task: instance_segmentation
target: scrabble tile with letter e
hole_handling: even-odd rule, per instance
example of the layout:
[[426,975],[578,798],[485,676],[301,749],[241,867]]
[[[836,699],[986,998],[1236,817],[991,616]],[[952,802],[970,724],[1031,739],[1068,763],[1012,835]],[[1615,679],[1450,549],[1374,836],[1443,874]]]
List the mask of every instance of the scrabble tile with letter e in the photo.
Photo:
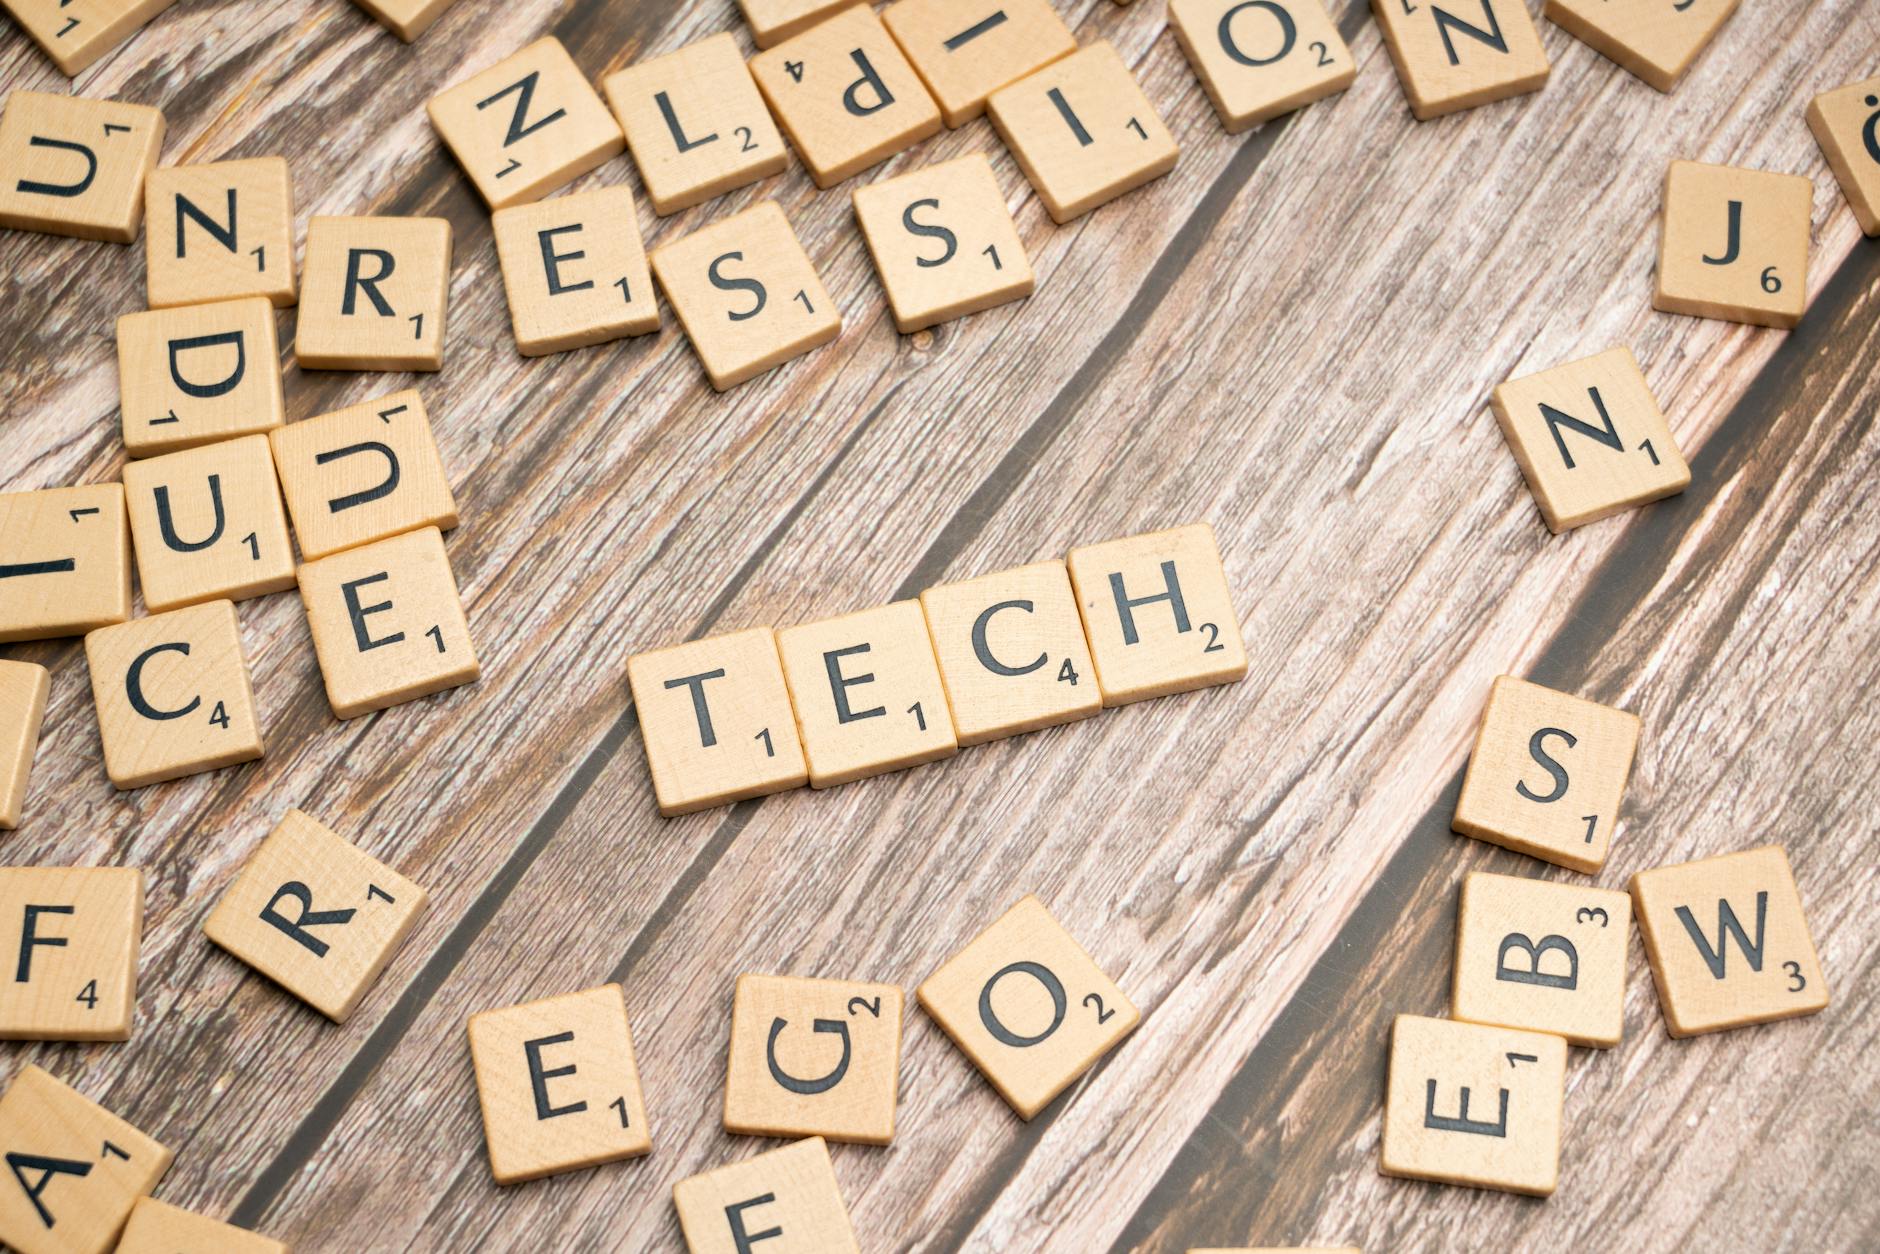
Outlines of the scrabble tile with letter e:
[[1414,116],[1423,121],[1541,89],[1549,76],[1550,65],[1524,0],[1372,0],[1372,5]]
[[883,21],[940,107],[946,126],[956,129],[982,114],[990,94],[1077,50],[1076,40],[1048,0],[899,0],[884,11]]
[[812,1137],[675,1183],[672,1197],[689,1254],[753,1254],[767,1244],[778,1254],[860,1254],[823,1138]]
[[415,41],[439,19],[455,0],[354,0],[368,13],[407,44]]
[[1807,110],[1807,121],[1862,229],[1867,236],[1880,236],[1880,77],[1875,77],[1816,96]]
[[69,78],[78,74],[169,7],[175,0],[5,0],[5,7]]
[[260,297],[122,315],[116,325],[123,442],[132,457],[154,456],[240,435],[264,433],[284,422],[283,384],[274,308],[267,300]]
[[0,1241],[19,1254],[104,1254],[113,1248],[136,1201],[154,1188],[173,1160],[169,1150],[121,1118],[93,1102],[37,1066],[28,1064],[19,1071],[0,1098],[0,1147],[15,1178],[0,1193]]
[[309,561],[427,526],[447,530],[458,525],[457,509],[420,395],[413,388],[279,428],[269,435],[275,464],[303,557]]
[[314,217],[308,227],[295,352],[302,369],[435,371],[441,368],[450,273],[451,229],[446,218]]
[[154,613],[217,599],[242,600],[294,587],[294,561],[268,438],[255,434],[130,463],[123,468],[125,492],[144,602]]
[[287,162],[279,156],[153,169],[146,182],[147,227],[146,236],[148,302],[153,309],[257,296],[266,297],[275,307],[295,304],[292,180]]
[[0,494],[0,643],[69,636],[127,620],[131,611],[131,553],[124,492],[120,483],[104,484]]
[[137,1201],[114,1254],[291,1254],[286,1244],[145,1196]]
[[659,330],[659,315],[630,190],[622,185],[496,210],[491,219],[517,347],[524,356],[540,356]]
[[1673,160],[1666,177],[1654,306],[1661,311],[1785,328],[1797,325],[1805,308],[1813,184],[1805,177]]
[[1348,88],[1356,76],[1355,60],[1320,0],[1171,0],[1167,10],[1170,27],[1230,135]]
[[734,1000],[724,1111],[724,1129],[736,1134],[795,1137],[817,1135],[831,1140],[887,1145],[894,1135],[904,994],[896,985],[746,974],[738,978]]
[[0,985],[0,1040],[123,1041],[131,1037],[143,919],[143,873],[136,868],[0,867],[0,953],[5,953],[13,977]]
[[0,227],[122,243],[132,243],[144,218],[144,182],[156,164],[165,132],[165,119],[157,109],[142,105],[21,90],[10,91],[0,117],[0,168],[9,172],[0,181]]
[[1623,1009],[1631,914],[1631,899],[1623,892],[1474,871],[1464,878],[1459,909],[1457,951],[1452,985],[1451,1014],[1456,1020],[1552,1033],[1580,1046],[1615,1046],[1623,1035]]
[[1669,0],[1662,4],[1615,4],[1608,0],[1547,0],[1544,12],[1550,20],[1661,92],[1669,92],[1736,8],[1738,0]]
[[0,829],[15,830],[20,824],[49,690],[49,673],[45,667],[32,663],[0,659]]
[[863,2],[863,0],[737,0],[759,48],[768,48],[805,30],[844,9]]

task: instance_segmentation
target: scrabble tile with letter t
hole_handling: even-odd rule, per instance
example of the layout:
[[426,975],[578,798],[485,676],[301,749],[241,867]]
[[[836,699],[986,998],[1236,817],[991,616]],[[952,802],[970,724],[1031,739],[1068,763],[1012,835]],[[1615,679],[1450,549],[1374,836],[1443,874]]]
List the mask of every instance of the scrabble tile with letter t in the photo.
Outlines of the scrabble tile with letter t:
[[143,919],[143,873],[136,868],[0,867],[0,952],[6,954],[11,978],[0,984],[0,1040],[123,1041],[131,1037]]
[[1354,80],[1357,68],[1348,47],[1319,0],[1169,0],[1169,25],[1229,133],[1241,133],[1257,124],[1346,89]]
[[69,636],[127,620],[131,610],[131,551],[124,492],[119,482],[94,485],[0,494],[0,643]]
[[1577,1045],[1600,1047],[1616,1045],[1623,1035],[1623,1008],[1632,911],[1630,898],[1622,892],[1521,877],[1472,872],[1464,878],[1458,915],[1457,952],[1452,984],[1451,1014],[1456,1020],[1554,1033]]
[[147,227],[146,236],[148,302],[152,309],[257,296],[266,297],[275,307],[295,304],[292,180],[287,162],[279,156],[155,169],[146,180]]
[[491,218],[516,344],[523,356],[541,356],[659,330],[659,314],[630,189],[620,185],[497,210]]
[[809,1254],[860,1254],[823,1138],[813,1137],[675,1183],[672,1197],[689,1254],[755,1254],[768,1245],[780,1254],[799,1251]]
[[1541,89],[1549,76],[1550,65],[1524,0],[1456,0],[1448,5],[1425,0],[1372,0],[1372,5],[1414,116],[1423,121]]
[[114,1254],[289,1254],[289,1246],[283,1243],[145,1196],[136,1203]]
[[1661,311],[1783,328],[1796,326],[1805,310],[1813,183],[1804,177],[1674,160],[1667,171],[1654,304]]
[[32,663],[0,659],[0,830],[16,830],[20,824],[49,690],[49,673],[45,667]]
[[6,0],[6,8],[69,78],[78,74],[173,4],[175,0]]
[[144,182],[156,164],[165,132],[165,119],[157,109],[141,105],[14,89],[7,97],[0,118],[0,168],[8,172],[0,181],[0,227],[122,243],[132,243],[144,218]]
[[940,106],[947,127],[957,128],[982,114],[990,94],[1077,50],[1076,40],[1048,0],[897,0],[882,14],[884,22]]
[[8,1187],[0,1190],[0,1241],[19,1254],[104,1254],[113,1248],[137,1199],[149,1194],[173,1161],[169,1150],[121,1118],[88,1099],[41,1068],[28,1064],[19,1071],[0,1098],[0,1149],[11,1168]]
[[1880,236],[1880,77],[1875,77],[1816,96],[1807,110],[1807,121],[1864,233],[1869,236]]
[[746,974],[738,978],[734,1000],[723,1122],[727,1132],[763,1136],[821,1136],[834,1140],[886,1146],[894,1137],[904,993],[895,985]]
[[302,369],[432,371],[441,370],[450,272],[451,227],[443,218],[360,217],[314,217],[308,224],[295,353]]
[[1736,8],[1739,0],[1669,0],[1662,4],[1616,4],[1608,0],[1546,0],[1545,15],[1556,24],[1661,92],[1669,92]]
[[258,297],[122,315],[116,328],[122,433],[132,458],[167,453],[233,437],[268,432],[284,422],[283,384],[274,307],[265,299]]

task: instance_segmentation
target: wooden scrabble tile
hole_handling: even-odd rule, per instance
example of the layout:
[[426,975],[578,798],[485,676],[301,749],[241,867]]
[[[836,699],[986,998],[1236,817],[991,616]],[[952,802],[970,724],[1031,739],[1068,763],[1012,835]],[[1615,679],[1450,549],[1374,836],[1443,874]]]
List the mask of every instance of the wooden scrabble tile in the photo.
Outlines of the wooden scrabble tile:
[[450,273],[451,229],[446,218],[313,217],[308,227],[295,352],[302,369],[402,370],[433,371],[441,368]]
[[953,756],[958,747],[931,641],[919,602],[908,600],[778,631],[778,647],[807,762],[811,788],[824,788]]
[[808,29],[832,15],[864,0],[737,0],[758,48],[769,48]]
[[1808,123],[1863,231],[1868,236],[1880,235],[1880,77],[1875,77],[1816,96],[1807,110]]
[[892,307],[897,329],[905,334],[1031,295],[1034,285],[1032,268],[986,156],[976,153],[856,189],[852,197],[855,212]]
[[279,156],[154,169],[146,181],[146,240],[148,300],[152,309],[256,296],[265,297],[275,306],[292,306],[296,299],[294,260],[292,181],[287,161]]
[[[165,131],[164,117],[155,107],[21,90],[11,91],[0,114],[0,168],[9,171],[0,181],[0,227],[123,243],[133,242],[143,221],[145,180],[157,161]],[[52,11],[53,0],[9,0],[8,8],[18,15],[23,4]]]
[[72,78],[131,36],[171,5],[175,0],[4,0],[4,6],[65,75]]
[[1065,223],[1170,171],[1180,150],[1128,68],[1108,42],[1099,41],[992,95],[987,103],[991,121],[1057,224]]
[[217,599],[240,601],[295,586],[293,554],[268,437],[255,434],[134,462],[123,467],[125,494],[145,606],[154,613]]
[[269,434],[277,472],[303,558],[309,561],[424,527],[448,530],[458,525],[457,508],[419,392],[412,388],[276,429]]
[[131,1037],[143,916],[143,873],[136,868],[11,867],[0,869],[0,941],[14,977],[0,985],[0,1040],[123,1041]]
[[1670,0],[1662,4],[1615,4],[1608,0],[1547,0],[1544,12],[1550,20],[1661,92],[1669,92],[1736,8],[1738,0]]
[[49,671],[37,664],[0,659],[0,829],[13,830],[19,827],[49,690]]
[[903,991],[896,985],[745,974],[738,979],[734,1001],[724,1111],[725,1131],[738,1134],[789,1137],[820,1136],[831,1140],[886,1145],[893,1139],[898,1089]]
[[468,1020],[468,1034],[492,1173],[498,1184],[510,1184],[647,1154],[651,1141],[622,991],[617,983],[477,1014]]
[[517,346],[523,356],[539,356],[657,331],[661,322],[629,188],[618,186],[496,210],[491,219]]
[[787,162],[784,145],[734,37],[722,31],[666,55],[633,64],[603,79],[602,88],[621,126],[655,212],[662,217],[783,171]]
[[1247,673],[1247,659],[1236,614],[1211,525],[1203,523],[1072,549],[1066,560],[1090,649],[1092,664],[1106,707],[1237,681]]
[[413,42],[441,17],[456,0],[354,0],[368,13],[407,44]]
[[123,439],[132,458],[172,452],[236,436],[265,433],[285,421],[282,378],[275,314],[270,302],[260,297],[122,315],[116,325]]
[[1348,88],[1355,78],[1356,66],[1348,47],[1320,0],[1169,0],[1168,24],[1230,135]]
[[723,391],[837,338],[842,318],[776,201],[766,201],[652,251],[651,265],[716,390]]
[[1769,846],[1636,873],[1630,888],[1669,1035],[1680,1038],[1816,1013],[1828,1007],[1830,998],[1786,853],[1780,846]]
[[1372,0],[1372,6],[1415,118],[1426,120],[1538,90],[1546,83],[1551,67],[1523,0]]
[[1624,892],[1474,871],[1464,878],[1459,909],[1457,950],[1450,1013],[1460,1021],[1554,1033],[1579,1046],[1610,1047],[1621,1040],[1632,901]]
[[939,106],[946,126],[954,129],[983,114],[990,94],[1077,50],[1076,40],[1048,0],[899,0],[884,11],[881,18]]
[[289,1254],[289,1247],[283,1243],[232,1225],[217,1221],[148,1197],[137,1200],[114,1254]]
[[1028,895],[928,978],[916,991],[921,1005],[1021,1117],[1029,1121],[1135,1027],[1140,1016],[1134,1006],[1035,896]]
[[1673,160],[1667,173],[1654,307],[1662,311],[1784,328],[1798,324],[1806,304],[1806,273],[1811,230],[1812,182],[1803,177]]
[[118,483],[0,494],[0,643],[83,634],[98,627],[126,621],[131,613],[131,552],[123,486]]
[[803,786],[809,777],[772,630],[754,628],[630,656],[627,672],[660,812],[668,817]]
[[812,1137],[675,1183],[672,1197],[689,1254],[752,1254],[759,1242],[770,1242],[775,1254],[860,1254],[823,1138]]
[[872,8],[865,4],[849,8],[751,59],[750,68],[759,88],[818,187],[829,188],[940,131],[942,123],[938,107]]
[[429,905],[426,891],[298,810],[290,809],[250,858],[202,927],[210,940],[338,1024],[347,1021]]
[[113,1247],[137,1199],[148,1194],[169,1167],[173,1156],[167,1148],[33,1064],[25,1065],[0,1097],[0,1144],[19,1186],[0,1189],[0,1240],[19,1254],[104,1254]]
[[1684,491],[1690,481],[1690,472],[1630,348],[1621,347],[1498,385],[1492,393],[1491,407],[1549,528],[1557,533]]
[[313,561],[299,568],[299,584],[330,704],[337,718],[351,718],[473,682],[481,675],[455,581],[438,528],[428,527]]

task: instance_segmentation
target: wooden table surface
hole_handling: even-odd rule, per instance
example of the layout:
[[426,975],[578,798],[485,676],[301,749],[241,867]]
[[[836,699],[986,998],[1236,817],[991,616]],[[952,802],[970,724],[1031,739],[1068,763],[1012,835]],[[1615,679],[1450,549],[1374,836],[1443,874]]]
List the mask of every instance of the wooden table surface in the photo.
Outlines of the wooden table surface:
[[[668,309],[659,335],[532,361],[515,353],[485,210],[423,116],[429,95],[548,32],[593,76],[726,28],[751,47],[733,2],[465,0],[408,48],[342,0],[181,2],[72,86],[163,108],[167,163],[284,153],[299,214],[442,214],[456,234],[445,370],[419,378],[464,515],[448,543],[485,669],[480,684],[349,723],[330,716],[298,597],[280,593],[240,607],[269,756],[262,762],[120,795],[106,781],[81,646],[75,640],[0,648],[54,671],[26,823],[4,841],[7,863],[141,865],[149,892],[135,1034],[124,1045],[5,1045],[0,1080],[37,1061],[166,1143],[177,1156],[157,1195],[324,1251],[676,1249],[672,1182],[771,1145],[718,1127],[732,981],[751,970],[917,982],[1022,893],[1037,892],[1146,1012],[1140,1030],[1034,1122],[1022,1125],[921,1012],[908,1015],[896,1142],[833,1152],[864,1250],[1095,1251],[1320,1241],[1380,1250],[1856,1250],[1880,1246],[1875,812],[1880,812],[1880,510],[1880,245],[1862,238],[1802,119],[1809,98],[1880,68],[1880,7],[1867,0],[1745,3],[1675,93],[1664,97],[1543,21],[1554,76],[1541,94],[1415,124],[1364,2],[1333,2],[1360,69],[1350,92],[1240,138],[1225,135],[1151,1],[1058,0],[1080,40],[1113,40],[1184,147],[1172,176],[1057,229],[983,120],[925,143],[865,179],[986,149],[1039,272],[1032,299],[907,338],[895,335],[843,187],[819,193],[801,170],[644,227],[669,240],[766,196],[780,199],[846,316],[841,341],[726,395],[713,394]],[[1560,1191],[1548,1202],[1380,1178],[1375,1157],[1390,1017],[1444,1011],[1459,878],[1470,868],[1579,879],[1447,830],[1488,682],[1505,671],[1637,711],[1645,730],[1604,886],[1650,866],[1777,841],[1789,849],[1835,1001],[1820,1017],[1673,1042],[1635,941],[1621,1047],[1571,1051]],[[623,665],[631,652],[749,625],[785,625],[914,595],[933,582],[1061,555],[1072,545],[1200,519],[1217,528],[1253,662],[1245,681],[962,752],[955,760],[825,792],[800,791],[668,822],[656,815]],[[0,240],[0,489],[112,480],[120,471],[113,319],[144,306],[143,249],[8,232]],[[625,984],[656,1147],[651,1157],[503,1190],[490,1182],[463,1028],[468,1013],[612,980]],[[350,1024],[336,1028],[204,940],[202,918],[287,807],[301,806],[429,888],[433,908]],[[1495,382],[1618,344],[1633,346],[1694,469],[1681,498],[1551,537],[1484,402]],[[1649,308],[1662,176],[1673,157],[1803,173],[1815,181],[1810,313],[1792,334],[1662,314]],[[408,385],[412,376],[301,372],[288,356],[287,407],[296,420]],[[14,26],[0,32],[0,83],[62,91],[66,82]],[[576,185],[640,184],[623,156]]]

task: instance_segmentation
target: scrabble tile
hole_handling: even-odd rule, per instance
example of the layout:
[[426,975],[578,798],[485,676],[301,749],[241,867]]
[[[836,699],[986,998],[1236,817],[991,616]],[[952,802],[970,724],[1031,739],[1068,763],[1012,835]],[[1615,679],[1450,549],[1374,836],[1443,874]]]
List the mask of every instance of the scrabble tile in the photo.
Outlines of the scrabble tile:
[[49,671],[37,664],[0,659],[0,829],[15,830],[20,824],[49,690]]
[[146,183],[147,230],[146,237],[148,302],[153,309],[260,295],[279,308],[295,304],[292,179],[286,159],[276,156],[151,170]]
[[431,371],[441,369],[450,271],[451,233],[449,221],[441,218],[356,217],[313,217],[308,226],[295,351],[302,369],[398,370]]
[[724,1111],[725,1131],[738,1134],[789,1137],[820,1136],[831,1140],[886,1145],[894,1138],[903,1002],[903,991],[896,985],[745,974],[738,979],[734,1001]]
[[269,434],[274,461],[303,558],[309,561],[424,527],[449,530],[458,524],[457,508],[419,392],[412,388],[282,427]]
[[1026,896],[927,979],[916,991],[921,1005],[1021,1117],[1029,1121],[1135,1027],[1140,1016],[1133,1005],[1035,896]]
[[132,458],[167,453],[237,436],[265,433],[284,422],[282,374],[275,313],[269,301],[260,297],[122,315],[116,325],[123,439]]
[[1073,549],[1066,560],[1090,647],[1092,665],[1106,707],[1237,681],[1246,674],[1247,660],[1238,621],[1211,526],[1203,523]]
[[1669,1035],[1679,1038],[1817,1013],[1831,1000],[1786,854],[1780,846],[1769,846],[1641,872],[1632,877],[1631,892]]
[[0,1097],[0,1144],[19,1186],[0,1189],[0,1241],[20,1254],[104,1254],[113,1247],[136,1200],[148,1194],[171,1164],[171,1151],[35,1065],[26,1064]]
[[1102,710],[1102,698],[1065,562],[1047,561],[927,589],[920,597],[960,745],[966,746],[1090,717]]
[[778,650],[807,761],[810,785],[817,789],[954,756],[958,746],[924,617],[918,601],[908,600],[778,631]]
[[304,564],[299,571],[299,584],[330,704],[337,718],[352,718],[475,681],[481,675],[455,581],[438,528],[428,527]]
[[13,978],[0,985],[0,1040],[123,1041],[131,1037],[143,916],[143,873],[136,868],[11,867],[0,869],[0,942]]
[[559,39],[550,36],[537,41],[428,100],[426,108],[432,123],[491,209],[533,201],[565,185],[624,151],[624,139],[615,119]]
[[[157,161],[165,131],[164,117],[157,109],[141,105],[13,89],[0,116],[0,168],[10,173],[0,179],[0,227],[123,243],[133,242],[143,221],[145,180]],[[10,0],[8,8],[18,16],[16,5],[30,4],[50,10],[54,0]]]
[[124,622],[131,614],[131,552],[123,486],[118,483],[0,494],[0,643],[80,635],[97,627]]
[[230,601],[216,601],[99,629],[86,635],[85,644],[108,774],[116,788],[127,790],[262,758],[263,751],[236,611]]
[[129,463],[124,468],[125,493],[143,597],[149,611],[156,612],[218,599],[238,601],[294,587],[293,555],[268,437],[252,435]]
[[854,6],[752,58],[749,66],[759,88],[818,187],[829,188],[940,131],[940,110],[871,6]]
[[1548,18],[1586,44],[1662,92],[1669,92],[1736,8],[1738,0],[1686,0],[1656,4],[1615,4],[1608,0],[1547,0],[1544,12]]
[[299,810],[290,809],[249,859],[202,927],[210,940],[337,1023],[347,1022],[429,905],[426,891]]
[[1099,41],[990,96],[988,109],[994,126],[1057,224],[1066,223],[1170,171],[1180,150],[1128,68],[1108,42]]
[[758,48],[769,48],[808,29],[844,9],[863,2],[863,0],[737,0]]
[[1169,26],[1228,132],[1232,135],[1346,89],[1355,79],[1356,65],[1348,47],[1320,0],[1169,0]]
[[602,88],[621,126],[655,213],[662,217],[783,171],[788,161],[781,138],[733,36],[722,31],[666,55],[635,63],[603,79]]
[[497,1184],[515,1183],[647,1154],[651,1143],[624,1000],[618,983],[477,1014],[469,1017],[468,1032],[491,1169]]
[[1077,50],[1076,40],[1048,0],[899,0],[884,11],[881,18],[939,106],[946,126],[954,129],[983,114],[990,94]]
[[1807,110],[1807,121],[1865,235],[1880,236],[1880,76],[1816,96]]
[[538,356],[658,331],[659,315],[630,190],[622,185],[498,210],[491,219],[517,347],[524,356]]
[[168,8],[175,0],[3,0],[6,9],[68,78],[76,76]]
[[1673,160],[1667,173],[1654,307],[1662,311],[1784,328],[1797,325],[1805,308],[1806,274],[1811,227],[1812,183],[1803,177]]
[[1690,481],[1690,471],[1630,349],[1622,347],[1500,384],[1492,393],[1491,407],[1549,528],[1557,533],[1684,491]]
[[1457,951],[1452,985],[1451,1014],[1457,1020],[1556,1034],[1579,1046],[1610,1047],[1621,1040],[1632,901],[1624,892],[1473,871],[1464,878],[1459,909]]
[[1032,268],[986,156],[976,153],[856,189],[852,196],[855,212],[891,304],[897,329],[905,334],[1031,295],[1034,285]]
[[723,391],[835,339],[841,328],[841,316],[776,201],[766,201],[653,251],[650,264],[716,390]]
[[412,43],[442,16],[456,0],[354,0],[369,14],[406,43]]
[[1423,121],[1541,89],[1548,77],[1551,67],[1523,0],[1422,0],[1372,0],[1372,6],[1414,116]]
[[148,1197],[138,1199],[114,1254],[289,1254],[289,1247],[283,1243],[246,1230],[199,1215]]
[[680,1181],[673,1188],[674,1203],[689,1254],[751,1254],[760,1248],[782,1254],[860,1254],[823,1138],[813,1137]]
[[627,672],[660,812],[668,817],[803,786],[809,778],[772,630],[754,628],[635,655],[628,659]]

